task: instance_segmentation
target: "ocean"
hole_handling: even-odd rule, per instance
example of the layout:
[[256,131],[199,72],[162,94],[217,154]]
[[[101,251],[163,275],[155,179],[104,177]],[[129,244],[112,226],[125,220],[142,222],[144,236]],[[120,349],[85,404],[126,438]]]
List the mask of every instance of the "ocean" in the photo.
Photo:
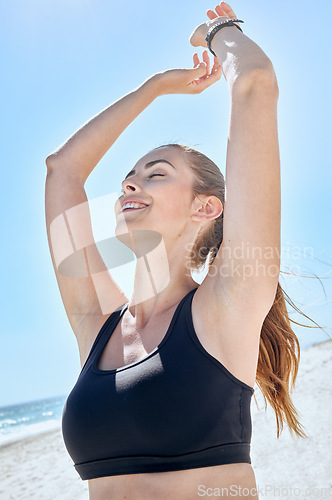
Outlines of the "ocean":
[[67,395],[55,397],[16,404],[10,406],[0,407],[0,446],[23,438],[29,436],[39,434],[45,431],[56,429],[61,427],[61,421],[62,413]]

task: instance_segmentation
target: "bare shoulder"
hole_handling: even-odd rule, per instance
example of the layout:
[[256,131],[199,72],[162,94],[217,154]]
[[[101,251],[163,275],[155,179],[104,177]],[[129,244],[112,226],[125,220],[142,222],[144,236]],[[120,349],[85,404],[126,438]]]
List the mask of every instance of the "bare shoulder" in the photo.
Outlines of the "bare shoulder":
[[194,295],[192,303],[192,314],[193,324],[196,334],[204,348],[213,356],[217,358],[236,378],[252,387],[255,383],[259,349],[260,334],[264,318],[263,307],[256,303],[258,299],[248,286],[235,282],[225,282],[225,285],[217,290],[211,280],[204,280]]

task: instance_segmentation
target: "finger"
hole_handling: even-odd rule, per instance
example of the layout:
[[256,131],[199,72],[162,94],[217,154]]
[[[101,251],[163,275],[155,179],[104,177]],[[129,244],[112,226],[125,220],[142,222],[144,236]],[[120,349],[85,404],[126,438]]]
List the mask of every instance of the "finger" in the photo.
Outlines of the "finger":
[[208,83],[208,86],[212,85],[212,84],[220,79],[222,75],[222,70],[220,66],[216,71],[210,74],[205,81],[206,82]]
[[191,78],[193,78],[193,81],[198,82],[203,81],[205,80],[207,75],[206,72],[206,65],[203,63],[199,63],[201,64],[197,67],[191,70],[189,70],[191,73]]
[[217,57],[215,55],[214,58],[214,62],[211,72],[211,74],[219,70],[220,68],[221,70],[221,66],[219,61]]
[[210,72],[210,59],[208,53],[208,51],[206,50],[204,50],[202,56],[203,61],[206,63],[207,67],[207,76]]
[[211,76],[215,76],[217,80],[218,79],[221,77],[221,76],[223,72],[222,73],[222,69],[220,65],[219,67],[218,67],[213,71],[209,77],[210,78]]
[[214,11],[210,10],[207,11],[207,16],[212,20],[218,17],[218,16]]
[[196,52],[193,56],[193,62],[195,68],[199,63],[200,63],[199,58],[197,53]]
[[219,17],[220,16],[228,17],[227,14],[222,7],[218,5],[215,9]]
[[219,61],[217,57],[215,55],[214,58],[214,65],[213,65],[211,73],[213,73],[222,69]]
[[236,18],[236,16],[234,12],[230,6],[230,5],[225,2],[221,2],[221,7],[225,12],[228,17],[232,17]]
[[222,76],[222,72],[221,67],[219,70],[209,76],[208,80],[210,84],[215,82],[219,80],[220,80],[221,76]]
[[195,88],[197,93],[201,93],[202,92],[207,88],[220,79],[222,75],[222,71],[220,69],[219,71],[213,74],[208,76],[206,79],[202,79],[196,80],[192,82]]

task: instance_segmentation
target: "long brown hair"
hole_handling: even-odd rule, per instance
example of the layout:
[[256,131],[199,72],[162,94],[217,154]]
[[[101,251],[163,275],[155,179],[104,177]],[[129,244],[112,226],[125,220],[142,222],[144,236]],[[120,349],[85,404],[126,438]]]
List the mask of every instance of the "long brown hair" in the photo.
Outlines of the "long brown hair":
[[[256,382],[264,397],[265,409],[267,408],[267,402],[271,405],[276,415],[277,431],[277,437],[279,438],[283,429],[283,422],[287,423],[289,430],[300,437],[307,438],[302,425],[299,420],[299,416],[291,398],[298,372],[300,357],[300,346],[299,341],[291,326],[291,322],[301,326],[308,327],[290,319],[287,310],[286,301],[299,313],[317,325],[315,328],[322,328],[318,324],[302,312],[292,301],[283,289],[278,281],[274,302],[263,323],[260,336],[259,354],[256,377]],[[218,166],[207,156],[193,148],[176,143],[161,145],[155,149],[163,147],[175,147],[184,154],[186,163],[191,169],[195,177],[193,189],[195,197],[201,194],[218,196],[224,207],[225,193],[225,182],[224,177]],[[190,267],[199,271],[208,263],[208,267],[213,263],[223,239],[223,212],[218,218],[214,219],[208,230],[197,238],[192,249],[193,256]]]

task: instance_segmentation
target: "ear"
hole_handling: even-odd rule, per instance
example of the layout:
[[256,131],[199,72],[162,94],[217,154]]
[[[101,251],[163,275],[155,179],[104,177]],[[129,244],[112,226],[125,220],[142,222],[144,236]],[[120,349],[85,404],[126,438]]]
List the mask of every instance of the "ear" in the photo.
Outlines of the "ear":
[[192,220],[201,223],[208,222],[219,217],[223,211],[223,205],[219,198],[213,195],[210,196],[206,195],[199,195],[199,197],[196,197],[193,203],[193,211],[191,216]]

